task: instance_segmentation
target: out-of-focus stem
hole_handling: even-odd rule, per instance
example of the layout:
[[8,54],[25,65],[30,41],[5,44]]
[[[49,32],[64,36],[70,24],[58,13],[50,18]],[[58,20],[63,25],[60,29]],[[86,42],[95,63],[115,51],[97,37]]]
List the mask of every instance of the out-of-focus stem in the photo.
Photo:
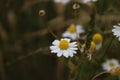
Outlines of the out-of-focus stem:
[[102,72],[94,76],[91,80],[95,80],[95,79],[103,74],[108,73],[108,71],[103,71],[105,72]]
[[50,31],[52,30],[48,27],[48,30],[52,36],[53,36],[57,39],[60,39],[52,32],[54,31]]

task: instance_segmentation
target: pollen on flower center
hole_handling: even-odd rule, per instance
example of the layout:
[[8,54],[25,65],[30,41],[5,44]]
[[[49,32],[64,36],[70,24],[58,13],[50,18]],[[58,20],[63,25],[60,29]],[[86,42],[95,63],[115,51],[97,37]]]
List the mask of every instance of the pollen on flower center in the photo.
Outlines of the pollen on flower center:
[[94,44],[98,44],[102,42],[102,38],[103,39],[101,34],[98,33],[93,36],[93,41],[96,43]]
[[59,48],[62,50],[64,50],[68,49],[69,45],[69,42],[66,40],[61,40],[59,44]]
[[111,62],[108,64],[112,67],[114,67],[116,65],[112,62]]
[[76,27],[73,25],[71,25],[68,29],[69,32],[74,33],[76,32]]

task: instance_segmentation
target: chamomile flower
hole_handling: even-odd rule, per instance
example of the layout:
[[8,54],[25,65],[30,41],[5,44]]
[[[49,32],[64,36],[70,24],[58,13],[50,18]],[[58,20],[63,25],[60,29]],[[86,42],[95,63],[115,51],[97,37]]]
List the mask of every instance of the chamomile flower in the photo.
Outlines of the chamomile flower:
[[103,38],[101,34],[97,33],[95,35],[94,34],[92,39],[96,45],[96,50],[99,50],[101,48],[102,44],[102,42]]
[[62,36],[64,37],[68,37],[72,39],[73,40],[77,39],[75,38],[80,38],[80,34],[83,33],[84,33],[84,31],[81,25],[76,25],[76,26],[73,24],[72,24],[68,27],[67,31],[64,32]]
[[77,46],[77,42],[70,42],[70,39],[65,38],[60,40],[54,40],[53,42],[51,47],[50,45],[51,53],[57,53],[57,56],[60,57],[63,55],[64,57],[69,58],[67,57],[71,57],[75,56],[73,55],[77,53],[76,50],[78,50]]
[[119,65],[119,64],[118,60],[114,59],[110,59],[112,60],[108,60],[102,64],[103,69],[107,71],[109,71],[118,67]]
[[91,2],[96,2],[98,0],[83,0],[83,3],[87,3],[93,1]]
[[113,26],[112,32],[114,33],[112,34],[119,38],[119,42],[120,40],[120,23],[117,27],[117,25]]
[[55,3],[59,3],[66,4],[71,0],[54,0]]

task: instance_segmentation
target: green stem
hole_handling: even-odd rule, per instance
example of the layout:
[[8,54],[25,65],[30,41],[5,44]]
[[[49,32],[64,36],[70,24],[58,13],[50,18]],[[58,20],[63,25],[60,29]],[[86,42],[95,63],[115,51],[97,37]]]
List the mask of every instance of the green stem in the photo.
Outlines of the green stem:
[[108,44],[106,49],[105,50],[103,54],[100,58],[104,57],[110,48],[115,38],[116,37],[112,37],[110,41],[109,40],[109,44]]

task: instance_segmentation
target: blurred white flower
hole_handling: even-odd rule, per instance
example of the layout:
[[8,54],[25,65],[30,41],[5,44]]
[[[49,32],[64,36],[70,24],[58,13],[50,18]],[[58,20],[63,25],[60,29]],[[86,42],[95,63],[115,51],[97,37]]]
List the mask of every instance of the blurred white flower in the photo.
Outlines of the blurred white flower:
[[80,34],[84,32],[84,31],[81,25],[76,25],[76,26],[73,24],[72,24],[68,27],[67,31],[64,32],[62,36],[64,37],[68,37],[72,39],[73,40],[77,39],[75,38],[80,38]]
[[66,4],[71,0],[54,0],[55,3],[61,3]]
[[91,2],[96,2],[98,0],[83,0],[83,3],[87,3],[93,1]]
[[115,28],[112,29],[113,35],[114,35],[119,38],[119,42],[120,40],[120,23],[117,27],[117,25],[113,26]]
[[76,50],[78,50],[77,46],[77,42],[71,42],[70,44],[70,39],[65,38],[63,39],[59,40],[61,41],[57,40],[54,40],[52,44],[52,46],[50,46],[51,52],[52,53],[57,53],[58,58],[59,57],[63,55],[64,56],[67,58],[70,56],[70,57],[74,57],[72,56],[77,53]]
[[103,63],[102,66],[104,70],[109,71],[113,69],[114,69],[119,66],[119,64],[118,60],[114,59],[109,59],[111,60],[105,60],[107,61]]

